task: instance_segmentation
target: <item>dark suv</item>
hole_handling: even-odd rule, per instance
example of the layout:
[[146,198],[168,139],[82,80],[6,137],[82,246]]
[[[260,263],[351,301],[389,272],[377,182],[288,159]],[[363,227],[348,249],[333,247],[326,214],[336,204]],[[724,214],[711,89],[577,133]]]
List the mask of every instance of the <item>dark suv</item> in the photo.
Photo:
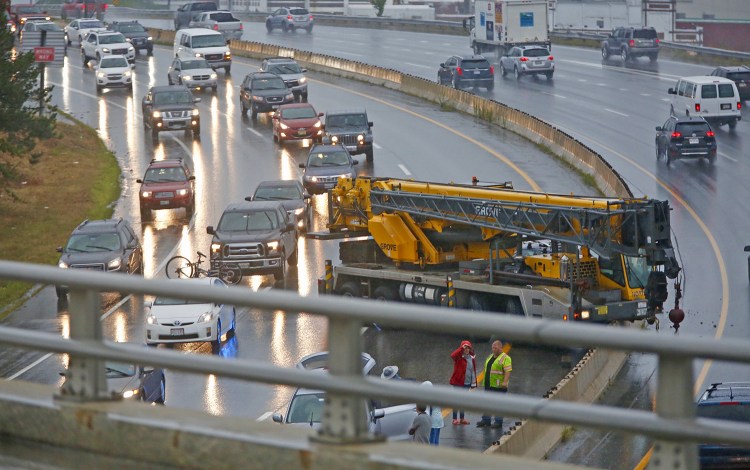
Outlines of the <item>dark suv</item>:
[[740,99],[741,101],[750,100],[750,67],[744,65],[742,66],[721,66],[714,69],[710,75],[727,78],[735,82],[739,93]]
[[619,55],[623,62],[639,57],[646,56],[653,62],[657,61],[659,50],[659,41],[656,30],[652,27],[642,28],[634,28],[627,27],[623,28],[616,28],[602,44],[602,59],[607,60],[610,56]]
[[153,55],[153,38],[145,28],[138,21],[132,20],[134,21],[117,21],[111,22],[108,26],[109,30],[122,33],[135,49],[137,54],[141,50],[146,50],[149,56]]
[[304,169],[303,178],[303,187],[311,194],[323,194],[328,190],[333,188],[337,185],[339,178],[356,178],[356,172],[353,167],[358,164],[357,160],[352,159],[349,153],[345,147],[339,144],[328,145],[326,144],[318,144],[311,147],[306,163],[300,163],[299,167]]
[[469,86],[478,87],[484,87],[488,90],[494,89],[494,68],[487,59],[482,56],[476,55],[468,57],[454,56],[448,58],[445,62],[441,63],[438,72],[438,83],[450,86],[459,89]]
[[286,264],[297,264],[297,243],[298,235],[295,225],[295,218],[289,216],[282,201],[248,201],[230,204],[224,211],[216,228],[208,225],[207,233],[213,236],[210,249],[211,267],[217,270],[222,263],[238,263],[244,275],[273,273],[276,280],[283,280],[286,274]]
[[240,98],[241,112],[242,116],[246,116],[248,109],[251,111],[251,118],[256,119],[258,113],[267,113],[276,110],[280,105],[295,102],[295,98],[293,93],[287,86],[282,78],[276,74],[263,72],[256,72],[246,75],[240,87]]
[[143,178],[136,181],[141,184],[139,192],[140,211],[142,221],[152,220],[152,210],[179,208],[184,207],[188,218],[192,217],[195,209],[195,197],[194,184],[195,176],[191,174],[190,168],[184,163],[182,159],[152,160]]
[[186,136],[191,133],[194,140],[200,140],[200,118],[199,111],[196,105],[201,99],[193,96],[190,90],[184,85],[172,85],[168,86],[156,86],[151,88],[146,96],[142,100],[142,112],[144,128],[150,127],[153,141],[157,143],[159,131],[184,130]]
[[[697,402],[696,417],[701,418],[720,419],[750,424],[750,382],[727,382],[712,384],[701,396]],[[750,468],[750,449],[738,447],[733,445],[709,444],[699,444],[700,467],[704,470],[709,469],[742,469]]]
[[365,109],[344,109],[329,111],[325,114],[326,118],[325,123],[325,140],[333,144],[343,144],[351,155],[365,154],[367,162],[373,162],[373,137],[372,128],[374,124],[369,120]]
[[715,161],[717,154],[717,146],[715,135],[707,121],[701,117],[692,117],[688,116],[682,117],[670,116],[664,124],[656,127],[656,154],[657,158],[665,157],[668,165],[675,159],[694,158],[706,158],[711,162]]
[[[143,254],[141,245],[131,225],[123,218],[114,219],[85,221],[78,225],[73,231],[64,247],[58,247],[57,250],[61,255],[57,266],[64,269],[83,269],[104,272],[119,272],[131,274],[143,274]],[[64,286],[56,286],[57,297],[62,298],[67,294],[68,289]]]

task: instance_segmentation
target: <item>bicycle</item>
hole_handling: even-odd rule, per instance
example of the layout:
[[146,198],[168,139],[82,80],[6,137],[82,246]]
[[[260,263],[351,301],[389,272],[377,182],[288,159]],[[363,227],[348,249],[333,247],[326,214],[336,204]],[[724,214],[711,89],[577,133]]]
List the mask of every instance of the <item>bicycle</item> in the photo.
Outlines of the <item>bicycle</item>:
[[220,265],[218,269],[204,269],[200,266],[203,262],[203,258],[207,257],[198,250],[198,260],[194,262],[183,256],[179,255],[170,258],[166,265],[166,272],[167,278],[172,279],[209,277],[218,277],[228,284],[236,285],[240,283],[243,277],[241,267],[236,263],[224,263]]

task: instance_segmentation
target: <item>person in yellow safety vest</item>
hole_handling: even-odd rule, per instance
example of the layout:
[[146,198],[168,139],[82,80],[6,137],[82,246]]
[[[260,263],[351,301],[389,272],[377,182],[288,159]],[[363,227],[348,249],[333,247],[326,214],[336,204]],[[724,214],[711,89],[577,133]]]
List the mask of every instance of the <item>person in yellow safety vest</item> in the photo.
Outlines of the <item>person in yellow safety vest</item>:
[[[491,344],[492,354],[485,360],[484,375],[484,391],[503,393],[507,393],[509,380],[512,369],[512,360],[502,349],[502,341],[496,340]],[[481,421],[477,422],[476,427],[489,427],[502,429],[503,417],[499,416],[495,416],[495,421],[491,424],[492,416],[487,415],[483,415]]]

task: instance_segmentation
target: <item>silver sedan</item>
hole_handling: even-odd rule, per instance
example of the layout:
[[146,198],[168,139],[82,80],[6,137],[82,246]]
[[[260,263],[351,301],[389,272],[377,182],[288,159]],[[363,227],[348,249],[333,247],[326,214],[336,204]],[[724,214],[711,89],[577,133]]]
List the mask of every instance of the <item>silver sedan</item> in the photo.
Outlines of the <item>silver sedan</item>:
[[554,73],[555,67],[554,59],[547,48],[542,46],[517,46],[511,48],[508,53],[500,58],[500,68],[501,74],[504,78],[508,73],[513,73],[516,79],[520,79],[521,75],[533,75],[544,74],[548,79],[552,79]]
[[181,58],[177,57],[173,61],[168,70],[168,82],[170,85],[175,84],[182,84],[193,90],[207,89],[211,88],[214,94],[217,90],[217,73],[213,70],[208,62],[203,58]]

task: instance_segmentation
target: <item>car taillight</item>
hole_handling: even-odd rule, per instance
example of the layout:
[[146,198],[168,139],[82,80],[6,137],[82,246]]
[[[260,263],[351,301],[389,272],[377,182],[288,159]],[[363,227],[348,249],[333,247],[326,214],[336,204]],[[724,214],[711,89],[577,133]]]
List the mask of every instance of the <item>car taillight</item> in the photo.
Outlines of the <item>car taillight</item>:
[[313,15],[309,15],[309,19],[311,22],[314,18],[313,17]]
[[655,44],[659,44],[660,41],[657,37],[655,40]]
[[490,73],[490,74],[494,74],[494,66],[490,65],[489,69]]
[[676,131],[672,133],[671,136],[673,139],[677,138],[681,138],[682,136],[683,135],[679,132]]
[[700,112],[701,110],[701,105],[698,103],[696,103],[695,106],[695,110],[696,112]]
[[217,25],[216,23],[213,27],[214,30],[218,31],[219,29],[218,23]]
[[519,59],[521,62],[525,62],[529,60],[527,57],[522,57]]
[[554,59],[554,57],[550,55],[548,58],[549,61],[553,61]]
[[715,133],[711,130],[710,130],[708,131],[707,131],[705,135],[708,137],[715,137]]
[[292,20],[293,18],[293,16],[292,15],[288,15],[287,18],[288,20]]
[[738,101],[737,104],[737,110],[740,110],[741,108],[741,102]]
[[635,45],[635,41],[631,39],[629,42],[629,46],[632,47],[636,46]]
[[240,30],[244,30],[244,27],[242,23],[240,23],[240,27],[239,28]]
[[461,67],[457,67],[456,70],[457,75],[461,76],[462,74],[463,76],[463,71]]

